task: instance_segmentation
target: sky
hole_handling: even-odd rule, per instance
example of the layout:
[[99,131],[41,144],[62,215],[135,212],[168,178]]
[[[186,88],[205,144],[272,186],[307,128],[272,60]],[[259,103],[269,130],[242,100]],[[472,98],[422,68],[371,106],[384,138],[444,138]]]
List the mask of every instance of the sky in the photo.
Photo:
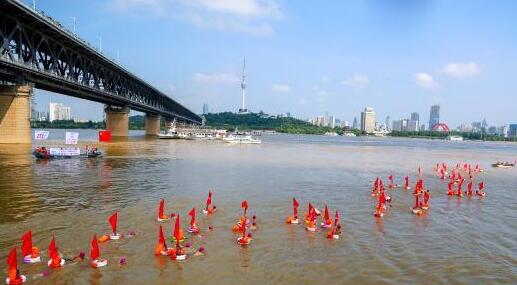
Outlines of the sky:
[[[98,47],[101,36],[103,52],[193,111],[201,113],[203,103],[208,104],[211,112],[237,111],[240,103],[240,80],[243,58],[246,57],[247,109],[274,114],[290,112],[295,117],[305,119],[326,113],[351,122],[367,106],[373,107],[380,122],[388,115],[393,119],[409,118],[411,112],[419,112],[421,122],[428,122],[430,105],[441,104],[441,121],[453,126],[486,119],[489,125],[501,125],[517,121],[516,103],[517,89],[517,16],[517,1],[443,0],[357,0],[337,1],[237,0],[36,0],[36,7],[73,30],[72,17],[76,17],[76,31],[84,39]],[[50,100],[71,105],[73,117],[96,120],[102,118],[102,105],[91,102],[37,90],[36,101],[40,110],[46,109]]]

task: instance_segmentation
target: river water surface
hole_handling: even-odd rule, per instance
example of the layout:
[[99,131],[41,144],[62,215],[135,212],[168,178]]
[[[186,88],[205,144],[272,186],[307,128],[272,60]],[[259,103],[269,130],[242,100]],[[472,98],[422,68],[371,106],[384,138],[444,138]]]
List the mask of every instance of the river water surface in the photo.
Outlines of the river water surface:
[[[108,215],[119,210],[119,228],[122,233],[136,230],[137,236],[100,244],[101,255],[109,260],[109,266],[95,271],[86,262],[70,263],[59,270],[48,270],[44,263],[32,265],[19,264],[20,271],[29,277],[29,284],[513,284],[517,283],[517,169],[491,169],[490,164],[498,160],[511,161],[517,158],[517,144],[442,141],[384,138],[357,138],[281,135],[264,135],[262,145],[231,145],[217,142],[147,139],[135,131],[129,140],[98,145],[105,154],[102,158],[38,161],[30,156],[31,146],[1,146],[0,151],[0,257],[3,261],[14,244],[20,246],[21,235],[31,228],[35,245],[42,249],[44,261],[51,236],[55,234],[60,253],[69,258],[83,251],[88,255],[91,236],[109,233]],[[160,198],[166,199],[166,212],[179,212],[184,226],[188,225],[188,211],[193,207],[202,208],[209,188],[214,192],[213,200],[219,211],[208,219],[198,212],[198,223],[202,231],[200,236],[187,236],[193,248],[206,247],[206,256],[193,256],[182,263],[153,255],[157,236],[156,208]],[[414,197],[402,189],[389,190],[393,198],[393,206],[382,220],[376,220],[372,215],[376,202],[370,195],[372,181],[378,176],[386,180],[389,174],[393,174],[398,184],[406,174],[415,182],[417,166],[422,166],[426,186],[432,191],[431,208],[425,216],[417,217],[409,213]],[[485,181],[487,197],[451,198],[446,195],[446,185],[433,174],[432,167],[437,162],[455,163],[462,162],[478,163],[486,170],[475,178]],[[343,232],[340,240],[327,240],[323,231],[314,234],[305,232],[302,225],[285,225],[284,220],[291,212],[291,200],[294,195],[300,202],[301,215],[305,213],[308,200],[321,209],[326,202],[332,211],[340,210]],[[236,245],[231,229],[241,213],[240,201],[248,199],[251,214],[257,215],[258,226],[252,243],[247,249]],[[61,143],[64,133],[55,129],[47,145]],[[95,140],[96,131],[80,131],[82,141]],[[172,223],[163,224],[166,236],[172,236]],[[128,260],[122,267],[118,262],[121,256]]]

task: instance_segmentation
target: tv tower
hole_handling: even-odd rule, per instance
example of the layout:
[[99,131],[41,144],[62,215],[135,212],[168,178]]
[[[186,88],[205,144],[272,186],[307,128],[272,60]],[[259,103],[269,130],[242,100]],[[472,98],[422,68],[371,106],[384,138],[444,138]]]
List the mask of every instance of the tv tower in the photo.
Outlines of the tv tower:
[[244,56],[243,63],[242,75],[241,86],[241,108],[239,109],[239,113],[247,113],[248,111],[246,108],[245,104],[246,86],[246,80],[245,73],[246,63],[245,58]]

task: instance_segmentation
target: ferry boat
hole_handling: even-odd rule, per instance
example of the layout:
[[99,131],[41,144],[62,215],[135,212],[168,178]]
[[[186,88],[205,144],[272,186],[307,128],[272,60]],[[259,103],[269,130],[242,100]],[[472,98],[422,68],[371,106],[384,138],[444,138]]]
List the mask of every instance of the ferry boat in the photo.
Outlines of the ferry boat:
[[257,139],[253,139],[250,135],[243,136],[237,135],[230,135],[227,137],[223,138],[223,141],[227,143],[231,143],[248,144],[261,144],[261,140]]
[[178,135],[178,133],[176,129],[176,120],[175,118],[171,124],[170,124],[169,128],[166,133],[159,133],[158,135],[159,139],[178,139],[182,138]]
[[515,166],[515,164],[514,163],[504,162],[506,163],[500,162],[498,162],[491,165],[496,168],[511,168]]
[[446,140],[451,141],[463,141],[463,137],[462,136],[458,136],[451,135],[447,136]]
[[79,148],[74,147],[70,148],[51,148],[47,149],[46,147],[38,147],[33,151],[33,155],[38,159],[43,159],[76,158],[94,158],[98,157],[103,154],[95,148],[88,149],[82,150]]

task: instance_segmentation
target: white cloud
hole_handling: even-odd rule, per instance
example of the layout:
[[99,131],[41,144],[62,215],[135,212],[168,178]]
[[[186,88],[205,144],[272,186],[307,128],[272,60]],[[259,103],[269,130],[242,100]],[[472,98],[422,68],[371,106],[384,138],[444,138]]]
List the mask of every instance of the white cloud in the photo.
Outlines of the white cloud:
[[321,82],[330,82],[331,80],[331,78],[327,76],[322,76],[320,79]]
[[290,85],[286,84],[273,84],[272,87],[273,90],[280,93],[288,93],[292,90],[291,89]]
[[151,12],[153,16],[159,16],[188,22],[199,28],[216,30],[226,32],[236,32],[254,35],[263,36],[274,34],[274,30],[271,23],[282,18],[282,13],[279,5],[276,0],[109,0],[108,5],[113,11],[140,16],[146,15],[146,12]]
[[369,84],[369,79],[367,76],[361,75],[355,75],[342,81],[342,84],[353,87],[363,87]]
[[464,78],[472,76],[478,73],[479,69],[476,63],[471,61],[472,62],[460,63],[449,63],[443,67],[442,71],[446,74],[453,77],[460,78]]
[[316,85],[312,87],[312,89],[316,94],[316,95],[320,96],[324,96],[328,94],[326,90],[322,89],[320,86]]
[[272,0],[180,0],[181,3],[197,8],[231,15],[241,17],[279,17],[281,14],[278,3]]
[[434,89],[439,87],[439,85],[438,84],[430,74],[423,72],[421,72],[414,75],[415,82],[422,87],[429,89]]
[[193,79],[199,82],[209,84],[237,84],[239,83],[239,79],[235,74],[231,73],[215,73],[211,74],[201,73],[195,73],[193,77]]

